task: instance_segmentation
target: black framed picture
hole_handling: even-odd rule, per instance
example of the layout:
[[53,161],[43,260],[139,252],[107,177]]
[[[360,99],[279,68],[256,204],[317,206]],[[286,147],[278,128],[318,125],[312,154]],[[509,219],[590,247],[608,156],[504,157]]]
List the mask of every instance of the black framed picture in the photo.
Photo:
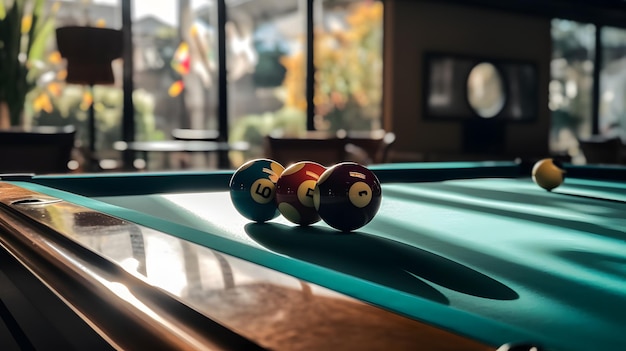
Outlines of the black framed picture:
[[425,119],[439,120],[496,119],[510,121],[530,121],[537,118],[538,108],[538,75],[536,63],[526,61],[482,58],[445,53],[426,52],[424,56],[424,115]]

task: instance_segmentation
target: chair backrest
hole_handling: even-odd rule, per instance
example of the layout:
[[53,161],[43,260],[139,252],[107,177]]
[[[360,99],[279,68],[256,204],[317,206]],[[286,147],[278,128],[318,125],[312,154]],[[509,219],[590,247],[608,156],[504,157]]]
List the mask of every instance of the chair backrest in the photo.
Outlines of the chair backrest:
[[352,161],[364,164],[381,163],[387,162],[390,147],[395,141],[395,134],[381,130],[374,131],[352,132],[341,131],[334,134],[323,132],[307,132],[305,136],[293,137],[288,137],[273,135],[267,136],[265,142],[266,156],[275,160],[285,166],[303,160],[315,161],[325,166],[330,166],[343,161]]
[[68,163],[71,159],[72,150],[74,146],[76,130],[74,126],[70,125],[65,127],[39,126],[28,130],[18,129],[0,130],[0,173],[35,173],[39,174],[52,173],[65,173],[69,171]]
[[345,147],[348,157],[352,156],[355,161],[365,164],[377,163],[376,164],[388,162],[389,160],[389,151],[392,145],[395,143],[396,137],[393,132],[387,132],[383,130],[376,130],[369,132],[348,132],[345,139],[346,145]]
[[313,161],[321,164],[325,166],[331,166],[345,160],[345,153],[344,148],[345,142],[343,139],[334,137],[328,138],[297,138],[268,136],[265,139],[265,149],[267,157],[276,161],[286,167],[296,162],[303,161]]
[[585,157],[588,164],[617,164],[621,162],[621,153],[622,143],[620,138],[608,138],[608,139],[596,137],[585,139],[579,139],[579,146]]

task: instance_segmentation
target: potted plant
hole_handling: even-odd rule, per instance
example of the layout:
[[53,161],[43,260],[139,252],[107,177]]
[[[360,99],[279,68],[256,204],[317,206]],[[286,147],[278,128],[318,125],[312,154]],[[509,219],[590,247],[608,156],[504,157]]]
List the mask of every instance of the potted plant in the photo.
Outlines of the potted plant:
[[26,94],[35,86],[39,73],[38,66],[42,61],[49,36],[54,33],[55,20],[58,4],[53,5],[51,11],[44,15],[45,0],[0,0],[0,128],[20,125]]

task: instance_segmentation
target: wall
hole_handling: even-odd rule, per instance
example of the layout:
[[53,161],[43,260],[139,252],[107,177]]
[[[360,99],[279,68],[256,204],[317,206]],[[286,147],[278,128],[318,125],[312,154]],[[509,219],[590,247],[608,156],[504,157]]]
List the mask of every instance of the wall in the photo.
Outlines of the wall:
[[422,83],[423,79],[422,56],[425,51],[449,52],[488,58],[526,60],[537,64],[539,79],[538,117],[534,122],[513,124],[507,126],[506,154],[527,157],[542,157],[548,154],[548,136],[550,121],[550,113],[548,109],[548,86],[550,74],[551,46],[550,19],[461,5],[441,4],[433,2],[390,0],[385,2],[385,50],[384,115],[385,127],[395,132],[397,137],[393,158],[397,161],[452,159],[462,159],[468,156],[462,154],[462,130],[459,122],[424,121],[422,114]]

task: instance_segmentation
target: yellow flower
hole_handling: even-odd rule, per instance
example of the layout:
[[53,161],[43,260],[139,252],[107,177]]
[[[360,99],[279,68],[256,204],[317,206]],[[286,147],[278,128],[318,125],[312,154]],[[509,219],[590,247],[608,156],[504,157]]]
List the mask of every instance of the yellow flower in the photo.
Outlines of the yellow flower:
[[302,52],[298,52],[290,56],[284,56],[280,58],[280,63],[285,67],[287,72],[283,81],[283,86],[285,89],[285,94],[284,103],[285,107],[289,107],[301,110],[306,110],[306,99],[304,95],[304,84],[305,80],[304,63],[304,56]]
[[25,34],[29,32],[32,25],[32,17],[31,15],[27,15],[22,18],[22,23],[21,28],[22,34]]
[[79,105],[80,109],[84,111],[88,110],[91,105],[93,102],[93,97],[90,91],[84,91],[81,104]]
[[45,92],[43,92],[33,100],[33,108],[36,113],[38,113],[42,111],[42,110],[48,113],[54,112],[53,111],[53,107],[49,97]]
[[57,64],[61,62],[62,61],[62,57],[58,50],[53,52],[48,55],[48,61],[52,64]]
[[175,52],[171,62],[171,67],[178,73],[182,75],[188,74],[190,70],[190,60],[189,45],[185,42],[181,42]]
[[174,97],[176,97],[180,95],[184,88],[184,84],[182,80],[177,80],[179,81],[176,81],[169,87],[168,92],[169,96]]
[[52,82],[47,85],[47,90],[51,95],[56,97],[60,96],[62,91],[62,87],[60,83],[54,82]]
[[61,81],[64,81],[66,79],[67,75],[67,70],[63,69],[64,70],[61,70],[57,73],[56,78]]

